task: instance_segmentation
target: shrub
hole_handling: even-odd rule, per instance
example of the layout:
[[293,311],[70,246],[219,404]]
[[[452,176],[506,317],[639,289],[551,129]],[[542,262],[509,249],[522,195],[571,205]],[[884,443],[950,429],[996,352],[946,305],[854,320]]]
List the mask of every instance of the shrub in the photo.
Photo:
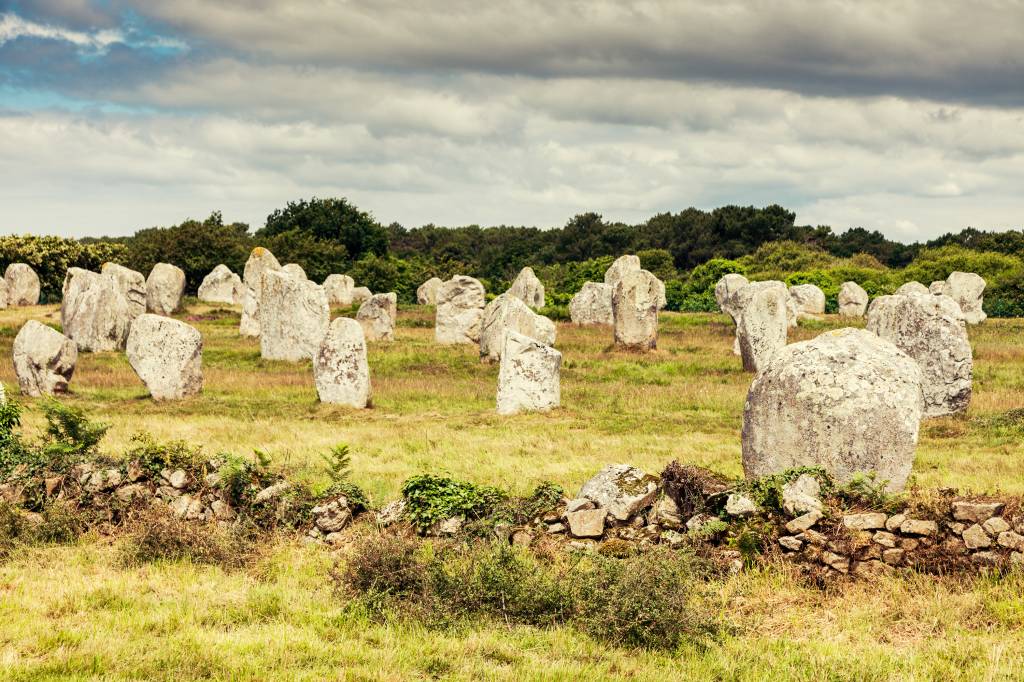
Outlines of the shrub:
[[132,446],[126,453],[125,458],[130,461],[137,461],[150,477],[157,479],[161,471],[165,469],[182,469],[188,472],[196,472],[203,467],[201,447],[191,445],[181,440],[159,443],[149,433],[138,433],[131,437]]
[[405,513],[412,524],[421,532],[425,532],[436,523],[452,517],[464,517],[471,520],[482,518],[494,510],[498,504],[507,498],[506,493],[494,487],[480,486],[446,477],[429,474],[423,474],[407,479],[402,486],[402,494],[406,504]]
[[351,472],[351,459],[347,444],[333,447],[330,452],[322,456],[324,461],[327,475],[331,482],[330,486],[320,497],[330,497],[341,494],[345,496],[354,513],[369,508],[370,502],[365,492],[357,485],[349,480]]
[[64,279],[68,268],[77,267],[97,271],[104,262],[125,260],[127,251],[124,245],[106,242],[85,243],[74,239],[51,236],[0,236],[0,271],[4,271],[9,264],[17,262],[25,263],[32,267],[40,278],[42,304],[61,300]]
[[124,564],[133,566],[158,561],[173,561],[188,560],[196,563],[213,564],[232,567],[241,565],[249,559],[255,532],[253,528],[238,524],[226,528],[215,522],[202,523],[180,519],[165,505],[153,505],[136,511],[127,518],[126,531],[119,544],[120,559]]

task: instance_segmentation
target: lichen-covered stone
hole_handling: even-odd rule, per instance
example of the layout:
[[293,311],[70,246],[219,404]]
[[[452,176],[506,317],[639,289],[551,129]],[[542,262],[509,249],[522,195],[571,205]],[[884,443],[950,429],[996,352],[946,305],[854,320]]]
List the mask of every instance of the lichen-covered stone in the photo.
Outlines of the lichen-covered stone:
[[219,264],[205,277],[200,285],[197,293],[200,301],[208,303],[221,303],[231,305],[238,305],[242,304],[243,286],[242,279],[225,265]]
[[657,277],[645,270],[630,270],[617,280],[614,286],[612,297],[614,340],[618,346],[630,349],[644,351],[656,348],[658,331],[659,290]]
[[376,294],[362,304],[357,312],[356,319],[362,327],[367,341],[376,342],[390,342],[394,340],[395,317],[397,308],[397,296],[394,292],[385,294]]
[[27,320],[15,338],[13,345],[13,363],[21,394],[34,397],[66,393],[77,362],[78,350],[75,342],[54,329],[35,320]]
[[606,271],[604,277],[604,283],[610,286],[614,290],[615,285],[628,273],[633,272],[638,272],[642,269],[639,257],[635,255],[628,254],[618,257]]
[[544,286],[534,273],[533,269],[527,266],[522,269],[513,282],[507,293],[521,300],[530,308],[537,309],[544,307],[545,303],[545,290]]
[[476,278],[458,275],[442,284],[437,293],[435,324],[435,340],[442,344],[461,344],[478,343],[480,338],[481,320],[485,304],[485,291],[483,286]]
[[243,293],[242,302],[242,313],[240,323],[240,334],[244,336],[257,337],[261,334],[260,314],[263,280],[265,273],[281,271],[281,265],[272,252],[263,247],[254,247],[244,267],[243,276],[243,283],[246,289]]
[[714,291],[715,298],[720,310],[729,315],[735,323],[739,316],[739,312],[732,297],[738,290],[748,285],[750,281],[741,274],[735,273],[731,273],[723,276],[716,284]]
[[186,276],[183,270],[173,265],[166,263],[159,263],[154,266],[145,282],[146,294],[146,307],[148,312],[161,315],[169,316],[180,307],[186,283]]
[[499,414],[506,415],[534,411],[547,411],[560,406],[560,383],[561,353],[535,339],[508,329],[500,363],[497,396],[497,410]]
[[511,330],[532,338],[547,346],[551,346],[555,343],[556,331],[555,325],[551,320],[532,311],[520,298],[513,296],[509,291],[489,302],[484,310],[481,321],[480,342],[480,359],[487,362],[496,362],[500,360],[505,341],[506,333]]
[[142,314],[133,321],[127,342],[126,353],[129,362],[154,399],[159,401],[182,399],[199,393],[203,385],[202,362],[202,338],[198,330],[181,321],[155,314]]
[[290,275],[299,279],[308,279],[308,278],[303,268],[298,263],[289,263],[281,267],[282,271],[287,273]]
[[38,275],[27,263],[11,263],[6,269],[4,277],[7,293],[7,305],[14,307],[38,305],[40,299],[41,287]]
[[987,283],[983,278],[974,273],[955,271],[949,275],[941,292],[954,300],[960,308],[964,319],[967,324],[978,324],[984,321],[987,316],[983,309],[983,293]]
[[869,301],[869,295],[857,282],[847,281],[842,284],[838,296],[838,300],[839,314],[848,317],[862,317],[866,311]]
[[792,344],[778,351],[752,383],[745,406],[742,444],[744,472],[749,479],[801,466],[822,466],[836,481],[849,482],[857,475],[873,472],[892,490],[902,489],[912,467],[922,409],[920,369],[913,360],[890,343],[866,331],[848,328],[827,332],[810,341]]
[[61,311],[62,328],[65,335],[75,341],[80,351],[98,352],[124,349],[134,315],[128,300],[117,283],[113,278],[78,268],[70,268],[65,278]]
[[417,292],[417,303],[421,305],[436,305],[438,291],[443,282],[441,279],[435,276],[429,279],[418,287]]
[[737,325],[737,338],[744,368],[748,371],[759,372],[765,367],[773,355],[786,345],[789,325],[789,308],[791,301],[788,290],[783,283],[776,281],[763,281],[750,284],[737,290],[730,300],[730,305],[740,313]]
[[324,281],[323,286],[328,298],[329,305],[339,307],[350,307],[353,303],[353,291],[355,288],[355,284],[354,280],[351,276],[342,274],[331,274]]
[[580,290],[572,298],[569,305],[570,318],[575,325],[588,325],[597,324],[612,325],[614,321],[612,307],[612,287],[608,284],[593,282],[586,282]]
[[582,486],[576,497],[589,499],[618,521],[625,521],[652,504],[657,496],[659,488],[658,478],[648,474],[637,468],[626,464],[613,464],[605,467]]
[[912,281],[904,284],[897,288],[893,295],[927,295],[931,293],[928,288],[924,285],[916,281]]
[[128,301],[130,310],[133,318],[146,312],[147,301],[146,278],[140,273],[115,263],[109,262],[103,264],[101,271],[102,275],[112,278]]
[[793,303],[796,307],[798,319],[816,319],[825,313],[826,298],[824,292],[814,284],[802,284],[789,287],[789,292]]
[[268,271],[263,274],[260,298],[260,338],[261,356],[266,359],[296,361],[312,358],[319,348],[328,330],[330,322],[330,310],[323,287],[308,280],[299,279],[279,271]]
[[922,372],[925,416],[932,417],[957,413],[966,409],[971,400],[973,363],[972,352],[959,307],[949,296],[927,294],[921,295],[895,295],[876,298],[868,309],[867,329],[891,342],[917,362]]

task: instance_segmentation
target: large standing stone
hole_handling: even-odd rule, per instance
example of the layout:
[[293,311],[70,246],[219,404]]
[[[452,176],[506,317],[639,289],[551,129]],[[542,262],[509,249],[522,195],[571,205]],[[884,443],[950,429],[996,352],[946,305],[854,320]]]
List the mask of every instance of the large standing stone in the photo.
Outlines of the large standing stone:
[[716,301],[721,311],[727,314],[732,318],[734,322],[738,320],[740,310],[735,307],[732,296],[740,289],[748,285],[750,281],[744,276],[737,273],[730,273],[723,276],[716,284],[714,291]]
[[435,338],[438,343],[447,344],[478,343],[480,336],[480,327],[485,301],[485,291],[483,285],[472,277],[458,275],[445,282],[438,288],[435,321]]
[[371,392],[366,343],[362,326],[354,319],[341,317],[333,321],[314,358],[313,367],[315,385],[321,402],[345,405],[356,408],[365,408],[369,404]]
[[173,265],[165,263],[158,263],[154,267],[146,281],[146,296],[147,310],[152,313],[168,316],[180,307],[185,287],[186,279],[184,271]]
[[205,277],[200,285],[197,293],[200,301],[208,303],[221,303],[231,305],[238,305],[242,303],[243,288],[242,279],[225,265],[219,264]]
[[626,464],[613,464],[605,467],[582,486],[576,497],[591,500],[600,508],[606,510],[610,516],[619,521],[627,521],[639,512],[653,504],[657,496],[659,488],[658,478],[648,474],[637,468]]
[[879,297],[872,302],[867,314],[867,329],[890,341],[917,362],[921,369],[924,400],[924,413],[928,418],[964,411],[970,403],[972,391],[972,351],[959,306],[949,296],[926,293],[922,295],[896,295]]
[[657,347],[659,296],[658,279],[647,270],[628,271],[615,285],[612,297],[614,340],[617,345],[636,350],[647,350]]
[[927,287],[919,282],[915,281],[910,281],[898,287],[894,293],[894,295],[926,295],[931,293]]
[[443,283],[441,279],[437,277],[432,277],[419,286],[417,290],[417,303],[421,305],[435,305],[437,301],[437,296],[438,290]]
[[354,279],[349,275],[337,274],[331,274],[324,281],[323,286],[327,294],[330,306],[347,307],[352,306],[353,300],[353,290],[355,287]]
[[751,385],[745,405],[742,436],[743,470],[750,479],[801,466],[820,466],[839,482],[849,482],[856,474],[874,472],[893,490],[902,489],[911,470],[921,414],[921,372],[914,361],[891,343],[867,331],[847,328],[823,333],[813,340],[791,344],[778,351]]
[[66,393],[77,362],[78,350],[75,342],[54,329],[35,320],[29,320],[24,324],[14,340],[13,349],[13,362],[21,394],[34,397]]
[[330,310],[324,288],[308,280],[300,279],[279,271],[266,271],[262,277],[262,286],[259,298],[260,339],[261,355],[264,359],[296,361],[312,358],[319,348],[330,324]]
[[4,279],[7,290],[7,305],[14,306],[25,306],[38,305],[41,289],[39,277],[31,267],[24,263],[10,263],[6,269]]
[[826,298],[824,292],[814,284],[801,284],[789,287],[790,296],[796,307],[798,319],[816,319],[825,313]]
[[507,415],[530,411],[547,411],[560,406],[560,369],[562,357],[560,352],[532,338],[513,331],[508,331],[500,362],[497,396],[497,413]]
[[987,316],[983,309],[983,292],[986,286],[985,279],[974,273],[955,271],[949,275],[941,292],[953,299],[960,306],[965,322],[969,324],[977,324],[984,321]]
[[308,278],[304,270],[299,264],[293,263],[288,263],[281,268],[281,270],[298,279],[308,279]]
[[838,296],[838,300],[839,314],[848,317],[862,317],[866,310],[869,300],[868,294],[858,283],[851,281],[847,281],[842,284]]
[[251,253],[245,265],[243,273],[243,282],[247,290],[243,292],[240,331],[241,336],[256,337],[261,335],[260,312],[261,308],[262,285],[265,273],[281,271],[281,265],[274,255],[267,249],[262,247],[255,247]]
[[376,294],[362,304],[357,312],[356,319],[362,327],[367,341],[380,341],[389,342],[394,340],[395,315],[397,306],[397,297],[395,293]]
[[5,280],[2,278],[0,278],[0,310],[7,309],[9,304],[9,290]]
[[752,282],[739,290],[733,295],[730,304],[741,313],[737,324],[737,337],[744,368],[748,371],[759,372],[765,367],[775,352],[787,344],[790,296],[785,284],[777,281]]
[[155,314],[143,314],[133,321],[127,343],[126,354],[130,364],[155,400],[177,400],[198,394],[203,387],[202,359],[202,338],[198,330],[182,321]]
[[146,279],[141,273],[115,263],[109,262],[103,264],[101,274],[111,278],[117,285],[128,301],[131,313],[133,318],[146,312],[147,302]]
[[63,297],[61,311],[62,328],[66,336],[74,340],[80,351],[98,352],[123,349],[134,317],[132,307],[116,281],[111,277],[78,268],[69,268],[63,287]]
[[550,347],[555,343],[556,331],[554,323],[546,317],[536,314],[518,297],[506,292],[493,300],[485,307],[481,321],[480,344],[480,356],[482,361],[493,362],[500,360],[507,331],[511,330],[532,338]]
[[614,321],[612,306],[612,287],[608,284],[592,282],[586,282],[570,301],[569,310],[572,322],[578,325],[588,325],[595,324],[612,325]]
[[520,271],[507,293],[508,293],[518,298],[531,308],[536,309],[544,307],[545,303],[545,288],[539,279],[535,274],[532,268],[527,266]]

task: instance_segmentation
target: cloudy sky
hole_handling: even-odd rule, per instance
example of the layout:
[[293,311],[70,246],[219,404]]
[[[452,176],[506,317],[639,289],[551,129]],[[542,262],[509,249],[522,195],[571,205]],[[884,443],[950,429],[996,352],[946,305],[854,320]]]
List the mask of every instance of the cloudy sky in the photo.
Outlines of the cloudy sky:
[[593,209],[611,219],[638,222],[657,212],[723,205],[780,203],[796,211],[799,223],[878,229],[897,240],[923,239],[970,225],[992,229],[1024,227],[1024,3],[1014,0],[968,3],[942,0],[786,2],[465,0],[0,0],[0,232],[42,232],[69,235],[123,234],[221,210],[226,218],[261,226],[269,211],[301,196],[346,196],[385,223],[561,225],[575,213]]

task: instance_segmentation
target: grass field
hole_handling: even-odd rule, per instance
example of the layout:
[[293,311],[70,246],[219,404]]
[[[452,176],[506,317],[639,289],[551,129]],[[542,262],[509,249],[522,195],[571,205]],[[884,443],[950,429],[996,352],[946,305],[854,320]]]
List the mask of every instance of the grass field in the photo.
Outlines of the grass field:
[[[709,647],[664,654],[608,647],[567,628],[541,630],[485,624],[452,632],[373,624],[334,594],[327,576],[333,562],[327,550],[282,539],[254,566],[237,572],[176,562],[123,569],[111,541],[97,536],[70,547],[32,548],[0,566],[0,679],[603,679],[1008,680],[1024,678],[1024,577],[962,579],[908,576],[839,585],[824,591],[801,585],[784,566],[769,566],[715,583],[715,605],[731,628]],[[354,478],[380,504],[395,498],[404,478],[427,470],[522,491],[547,478],[572,491],[604,464],[624,461],[656,473],[672,458],[740,476],[740,429],[743,403],[750,379],[731,352],[732,328],[724,316],[664,314],[657,352],[641,355],[613,351],[608,330],[559,324],[557,347],[563,352],[562,409],[550,414],[499,418],[494,412],[497,367],[479,364],[475,349],[435,346],[430,308],[402,308],[394,344],[370,346],[374,409],[358,412],[318,404],[309,365],[262,361],[257,343],[237,336],[238,314],[194,303],[184,315],[203,332],[205,389],[199,398],[171,404],[153,404],[122,354],[81,355],[68,401],[111,426],[103,450],[117,455],[137,432],[201,443],[206,452],[265,453],[298,476],[318,477],[320,453],[341,442],[351,446]],[[924,424],[912,481],[919,486],[1024,493],[1024,416],[1013,411],[1024,407],[1024,320],[991,320],[969,330],[975,354],[974,400],[968,414]],[[0,344],[6,357],[20,324],[29,317],[57,325],[60,311],[52,307],[0,311]],[[805,339],[846,322],[835,318],[802,326],[790,340]],[[9,396],[17,393],[13,368],[5,361],[0,374]],[[43,419],[28,399],[24,422],[31,433]]]

